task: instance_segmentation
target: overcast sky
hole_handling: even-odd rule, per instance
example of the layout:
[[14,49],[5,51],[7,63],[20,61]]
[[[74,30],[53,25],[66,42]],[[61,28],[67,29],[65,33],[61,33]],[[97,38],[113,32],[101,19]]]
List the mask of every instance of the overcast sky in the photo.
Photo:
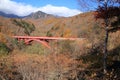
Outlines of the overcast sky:
[[2,11],[9,14],[15,14],[19,16],[24,16],[28,15],[33,12],[40,11],[42,11],[49,14],[53,14],[55,15],[67,17],[76,15],[82,13],[78,8],[77,0],[0,0],[0,11]]

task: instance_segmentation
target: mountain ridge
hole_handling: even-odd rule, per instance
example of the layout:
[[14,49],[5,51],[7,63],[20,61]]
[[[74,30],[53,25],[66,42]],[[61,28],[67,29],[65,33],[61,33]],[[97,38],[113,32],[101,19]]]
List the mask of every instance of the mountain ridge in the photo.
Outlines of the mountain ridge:
[[[8,35],[12,36],[16,35],[19,36],[23,36],[28,35],[25,33],[26,29],[29,33],[29,31],[33,25],[35,26],[35,30],[30,33],[30,36],[43,36],[60,37],[71,37],[84,38],[88,39],[91,43],[98,43],[103,39],[105,32],[101,24],[103,23],[103,20],[99,19],[97,22],[96,19],[94,17],[94,12],[90,12],[86,13],[83,13],[76,16],[70,17],[62,17],[58,18],[56,17],[42,18],[36,19],[31,18],[27,19],[25,18],[21,19],[15,18],[9,18],[1,17],[0,15],[0,41],[7,42],[7,41],[9,42],[6,37],[6,40],[4,36],[8,36]],[[120,43],[120,35],[119,37],[120,31],[117,32],[113,33],[110,33],[110,36],[114,36],[114,38],[109,40],[111,42],[115,41],[119,43],[117,44],[113,44],[113,47],[110,48],[114,48],[114,46],[118,46]],[[22,27],[20,26],[18,25],[22,25]],[[16,22],[16,24],[13,23]]]
[[20,16],[13,14],[7,14],[4,12],[0,11],[0,16],[8,18],[30,18],[37,19],[42,18],[55,17],[60,17],[55,15],[44,13],[46,12],[39,11],[30,13],[29,15],[24,16]]
[[23,18],[25,16],[20,16],[13,14],[7,14],[1,11],[0,12],[0,16],[8,18]]
[[26,18],[31,18],[35,19],[44,18],[50,17],[54,17],[54,15],[45,13],[41,11],[36,11],[38,12],[34,12],[25,17]]

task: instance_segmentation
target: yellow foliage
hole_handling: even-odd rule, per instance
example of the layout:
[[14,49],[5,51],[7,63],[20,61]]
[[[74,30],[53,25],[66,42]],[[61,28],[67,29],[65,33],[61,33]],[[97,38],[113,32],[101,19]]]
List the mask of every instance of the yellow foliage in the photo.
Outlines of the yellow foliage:
[[118,32],[110,33],[109,37],[110,36],[108,45],[108,49],[111,50],[120,45],[120,34],[119,36],[120,32],[120,31],[116,31]]
[[63,36],[66,37],[70,37],[71,35],[71,30],[70,29],[66,29]]
[[6,43],[7,42],[4,34],[0,33],[0,42],[2,42]]
[[45,21],[46,26],[47,25],[53,23],[55,20],[56,22],[56,20],[52,18],[53,19],[49,19]]

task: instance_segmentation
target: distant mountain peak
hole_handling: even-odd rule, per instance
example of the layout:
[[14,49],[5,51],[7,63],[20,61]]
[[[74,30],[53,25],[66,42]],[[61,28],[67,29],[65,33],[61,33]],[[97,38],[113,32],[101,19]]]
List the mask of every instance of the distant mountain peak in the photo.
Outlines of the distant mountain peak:
[[7,14],[1,11],[0,12],[0,16],[10,18],[23,18],[14,14]]
[[52,16],[53,18],[53,15],[45,13],[41,11],[36,11],[38,12],[34,12],[32,13],[26,17],[24,18],[33,18],[33,19],[46,18]]

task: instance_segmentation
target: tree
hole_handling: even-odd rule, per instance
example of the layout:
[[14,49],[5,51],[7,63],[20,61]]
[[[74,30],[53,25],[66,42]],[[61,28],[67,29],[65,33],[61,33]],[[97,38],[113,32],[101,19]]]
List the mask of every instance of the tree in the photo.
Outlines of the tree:
[[[95,18],[98,19],[100,18],[104,20],[104,28],[105,32],[104,47],[104,52],[103,65],[104,73],[108,72],[107,71],[107,52],[108,54],[107,46],[109,37],[109,33],[112,32],[114,32],[120,29],[120,0],[78,0],[80,4],[80,5],[84,6],[84,8],[86,7],[90,9],[94,9],[92,8],[94,7],[90,8],[91,7],[90,4],[92,4],[97,5],[93,8],[96,8],[95,14]],[[112,20],[113,19],[115,20]]]
[[[107,62],[107,55],[108,51],[107,48],[109,32],[112,32],[117,30],[120,29],[119,24],[120,18],[119,13],[120,15],[120,8],[119,3],[120,1],[118,0],[119,1],[115,0],[99,0],[99,4],[101,5],[98,6],[97,13],[95,16],[97,18],[102,18],[103,19],[105,24],[104,25],[105,29],[104,27],[105,31],[105,35],[104,48],[104,59],[103,63],[104,61],[103,65],[104,69],[104,73],[108,72],[107,71],[106,68],[107,64],[106,66]],[[118,18],[114,21],[111,21],[112,18]]]

